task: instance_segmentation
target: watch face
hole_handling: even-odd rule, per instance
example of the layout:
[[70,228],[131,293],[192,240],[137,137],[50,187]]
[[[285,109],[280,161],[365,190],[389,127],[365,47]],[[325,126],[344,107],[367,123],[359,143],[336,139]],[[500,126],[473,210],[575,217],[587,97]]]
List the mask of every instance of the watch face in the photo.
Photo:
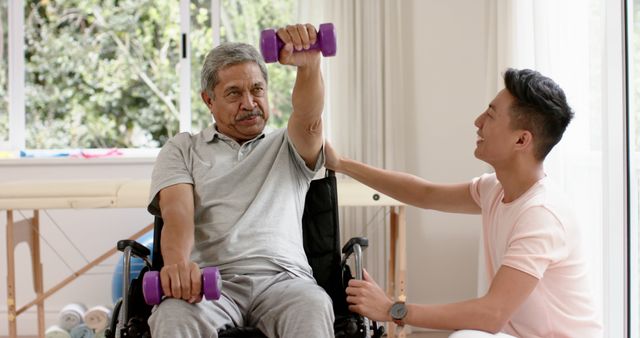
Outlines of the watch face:
[[407,309],[405,303],[403,302],[397,302],[392,305],[390,312],[391,317],[396,320],[401,320],[405,317],[407,313]]

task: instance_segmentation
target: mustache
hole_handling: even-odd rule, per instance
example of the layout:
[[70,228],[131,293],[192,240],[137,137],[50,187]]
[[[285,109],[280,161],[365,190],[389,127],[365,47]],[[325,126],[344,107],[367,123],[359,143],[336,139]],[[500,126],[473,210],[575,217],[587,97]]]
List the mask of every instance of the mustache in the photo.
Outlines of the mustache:
[[245,111],[241,114],[237,116],[235,120],[238,121],[239,121],[254,117],[255,116],[260,116],[260,117],[264,118],[264,114],[261,110],[256,108],[256,109],[249,111]]

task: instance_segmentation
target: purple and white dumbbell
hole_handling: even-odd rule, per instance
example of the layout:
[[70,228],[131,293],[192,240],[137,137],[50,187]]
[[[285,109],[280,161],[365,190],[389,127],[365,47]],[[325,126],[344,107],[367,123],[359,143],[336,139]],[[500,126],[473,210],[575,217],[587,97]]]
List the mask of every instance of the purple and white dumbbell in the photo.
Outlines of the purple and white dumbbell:
[[[337,48],[336,35],[334,25],[331,23],[324,23],[319,26],[316,42],[310,46],[309,50],[320,50],[323,56],[327,57],[336,55]],[[275,29],[268,29],[261,32],[260,43],[261,52],[266,63],[276,62],[279,56],[279,52],[284,45],[281,39],[277,35]],[[298,52],[295,49],[294,52]]]
[[[150,305],[156,305],[160,303],[164,294],[162,289],[159,271],[147,271],[143,277],[142,287],[143,289],[143,294],[145,302]],[[221,294],[222,282],[218,268],[214,267],[207,267],[202,269],[202,292],[206,300],[218,300]]]

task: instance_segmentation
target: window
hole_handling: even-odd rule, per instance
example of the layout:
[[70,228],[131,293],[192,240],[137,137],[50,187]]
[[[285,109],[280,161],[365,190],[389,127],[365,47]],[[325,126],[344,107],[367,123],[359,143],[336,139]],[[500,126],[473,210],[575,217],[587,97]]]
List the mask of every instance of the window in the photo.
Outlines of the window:
[[628,337],[639,337],[640,331],[640,225],[640,103],[640,0],[627,1],[628,9],[627,27],[628,51],[628,99],[629,105],[628,109],[629,115],[628,121],[629,145],[629,209],[630,215],[629,244],[629,261],[630,265],[629,276],[629,301],[630,309],[629,314],[630,324]]
[[192,131],[199,131],[211,124],[212,120],[211,114],[203,103],[200,96],[200,73],[203,61],[207,53],[217,41],[213,41],[214,31],[212,26],[214,21],[219,23],[219,20],[212,20],[211,5],[210,0],[202,0],[200,1],[192,1],[190,10],[191,24],[190,38],[191,46],[190,50],[192,57],[190,58],[191,90],[191,125]]
[[[297,0],[282,0],[278,1],[264,0],[245,1],[233,0],[222,0],[220,7],[220,42],[242,41],[253,45],[259,49],[259,36],[262,29],[281,27],[295,21]],[[191,34],[192,48],[192,92],[193,130],[200,130],[210,124],[212,119],[210,113],[202,103],[200,97],[200,72],[203,60],[212,46],[210,42],[211,32],[206,0],[202,4],[194,6],[192,1],[191,21],[192,27],[196,27]],[[287,122],[292,110],[290,96],[295,78],[295,68],[268,64],[269,82],[269,101],[271,109],[269,124],[273,127],[283,127]]]
[[[0,150],[78,148],[157,148],[178,132],[188,130],[197,132],[211,124],[212,116],[200,100],[200,69],[207,52],[219,41],[245,41],[257,47],[260,30],[290,23],[296,12],[296,0],[260,1],[216,0],[109,0],[16,0],[10,5],[20,6],[24,11],[13,25],[7,22],[7,0],[0,0],[0,17],[2,32],[0,77]],[[290,93],[295,76],[294,67],[269,66],[270,105],[272,109],[270,124],[275,127],[284,126],[291,112]],[[9,64],[7,60],[7,38],[12,29],[24,31],[24,66]],[[14,69],[25,74],[24,84],[16,84],[24,95],[23,114],[17,104],[9,108],[7,69]],[[9,115],[25,123],[9,123]]]
[[[246,41],[253,44],[258,48],[260,32],[264,29],[284,26],[294,21],[297,10],[295,1],[291,0],[276,2],[269,0],[250,1],[228,0],[223,0],[221,15],[221,41]],[[269,83],[269,100],[271,109],[270,124],[275,127],[281,127],[285,125],[291,113],[290,95],[295,79],[295,72],[293,67],[285,67],[268,63]],[[258,28],[254,24],[258,22]]]
[[179,114],[176,104],[178,92],[176,66],[179,56],[178,2],[172,1],[121,1],[77,0],[49,1],[27,0],[25,4],[25,89],[26,147],[33,149],[70,148],[156,147],[170,135],[178,131],[177,120]]
[[8,86],[7,88],[8,80],[8,13],[7,0],[0,0],[0,145],[4,144],[8,142],[8,132],[9,130],[8,125],[9,121],[8,102]]
[[582,239],[591,268],[590,276],[594,298],[604,324],[606,337],[624,337],[627,326],[626,252],[627,236],[626,176],[624,145],[624,90],[622,25],[623,2],[596,0],[568,0],[551,2],[510,2],[508,10],[516,15],[505,20],[516,25],[506,39],[510,43],[508,53],[513,53],[514,63],[520,68],[534,68],[558,82],[565,92],[575,115],[560,142],[545,160],[545,170],[569,197],[581,228]]

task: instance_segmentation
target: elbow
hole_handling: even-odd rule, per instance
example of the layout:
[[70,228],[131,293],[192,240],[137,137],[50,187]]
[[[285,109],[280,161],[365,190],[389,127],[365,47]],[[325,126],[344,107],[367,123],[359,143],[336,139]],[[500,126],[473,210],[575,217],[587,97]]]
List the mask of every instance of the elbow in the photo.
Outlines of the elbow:
[[498,302],[492,301],[488,296],[479,298],[474,311],[476,315],[472,327],[466,327],[470,329],[478,330],[494,334],[501,332],[504,327],[508,322],[513,312]]
[[322,117],[321,119],[321,117],[317,119],[312,120],[314,121],[309,122],[305,129],[307,134],[313,137],[321,137],[323,133]]
[[511,315],[508,312],[501,309],[491,309],[489,313],[487,313],[486,318],[481,325],[484,327],[480,328],[484,331],[494,334],[501,332],[504,327],[507,323]]

